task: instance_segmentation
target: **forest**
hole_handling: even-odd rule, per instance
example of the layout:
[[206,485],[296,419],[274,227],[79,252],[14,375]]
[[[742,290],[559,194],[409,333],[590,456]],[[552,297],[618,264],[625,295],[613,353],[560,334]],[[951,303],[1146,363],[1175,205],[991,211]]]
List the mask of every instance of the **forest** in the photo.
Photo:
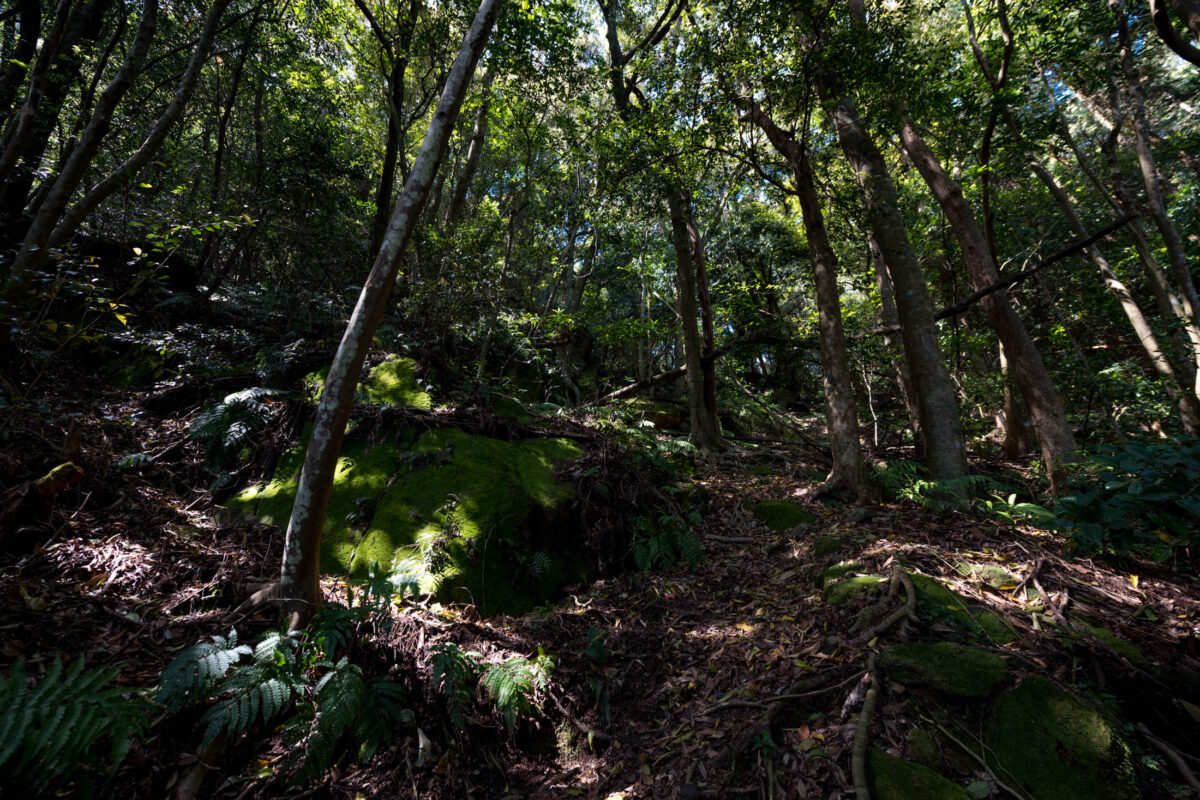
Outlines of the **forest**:
[[1167,800],[1200,794],[1200,451],[1200,5],[1189,0],[0,0],[0,798],[591,798],[943,800]]

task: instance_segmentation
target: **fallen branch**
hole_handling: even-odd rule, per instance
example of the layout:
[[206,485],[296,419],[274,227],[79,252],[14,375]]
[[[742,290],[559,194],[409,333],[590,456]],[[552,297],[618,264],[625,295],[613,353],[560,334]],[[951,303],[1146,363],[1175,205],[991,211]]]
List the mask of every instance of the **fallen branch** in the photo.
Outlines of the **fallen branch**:
[[1200,795],[1200,782],[1185,761],[1180,752],[1163,740],[1155,736],[1143,722],[1136,725],[1137,730],[1173,764],[1188,785]]

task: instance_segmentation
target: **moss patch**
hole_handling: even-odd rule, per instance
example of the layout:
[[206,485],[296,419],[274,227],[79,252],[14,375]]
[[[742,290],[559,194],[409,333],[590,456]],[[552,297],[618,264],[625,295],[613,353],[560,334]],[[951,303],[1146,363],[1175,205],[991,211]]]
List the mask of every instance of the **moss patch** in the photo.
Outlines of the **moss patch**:
[[914,574],[912,578],[918,595],[918,600],[923,609],[952,623],[979,637],[997,644],[1007,644],[1017,639],[1016,631],[998,614],[972,605],[964,598],[929,576]]
[[972,800],[964,789],[929,768],[891,756],[873,747],[868,754],[869,786],[872,798],[876,800]]
[[828,536],[821,536],[815,541],[813,551],[815,557],[820,558],[835,554],[841,550],[843,546],[842,540],[836,537]]
[[[357,401],[383,406],[408,407],[428,410],[432,408],[432,401],[429,394],[421,390],[416,379],[416,363],[411,359],[391,356],[373,368],[366,380],[361,382],[356,397]],[[325,368],[305,376],[304,380],[307,392],[312,399],[320,399],[329,368]]]
[[985,731],[988,763],[1002,780],[1012,780],[1034,797],[1061,800],[1131,800],[1140,796],[1135,781],[1129,746],[1120,735],[1109,714],[1067,692],[1040,676],[1031,676],[996,702]]
[[[546,536],[554,512],[570,495],[570,489],[555,483],[551,474],[555,463],[580,457],[577,445],[561,438],[512,443],[445,429],[417,435],[412,431],[397,431],[386,441],[369,448],[363,440],[348,440],[343,449],[327,516],[321,556],[324,571],[365,578],[373,565],[409,573],[442,599],[474,602],[487,611],[520,611],[551,594],[567,582],[581,578],[582,563],[566,540]],[[295,496],[304,449],[297,445],[282,458],[273,480],[245,490],[227,503],[232,508],[248,512],[271,524],[286,525]]]
[[763,501],[753,505],[752,510],[753,514],[773,531],[784,531],[802,524],[812,523],[816,517],[797,504],[787,501]]
[[842,605],[853,599],[870,593],[886,582],[882,577],[871,575],[845,575],[834,580],[826,581],[824,588],[824,595],[826,603],[831,606]]
[[888,671],[889,677],[909,686],[923,688],[954,697],[968,699],[984,698],[991,694],[1007,676],[1007,667],[1001,658],[985,650],[951,642],[931,643],[907,643],[891,647],[881,653],[880,662]]
[[1145,666],[1149,663],[1145,656],[1136,646],[1109,630],[1099,626],[1093,625],[1086,621],[1077,619],[1073,623],[1076,628],[1086,632],[1132,663],[1139,666]]

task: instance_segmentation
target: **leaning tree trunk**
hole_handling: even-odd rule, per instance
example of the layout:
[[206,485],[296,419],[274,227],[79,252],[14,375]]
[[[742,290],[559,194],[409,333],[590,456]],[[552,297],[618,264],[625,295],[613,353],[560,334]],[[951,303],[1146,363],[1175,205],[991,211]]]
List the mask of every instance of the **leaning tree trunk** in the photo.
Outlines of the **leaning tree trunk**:
[[1179,232],[1169,214],[1161,185],[1161,177],[1151,148],[1150,133],[1138,72],[1133,62],[1132,47],[1123,3],[1116,1],[1115,6],[1121,52],[1121,63],[1131,107],[1138,159],[1146,190],[1146,200],[1153,219],[1163,239],[1176,283],[1187,312],[1194,322],[1200,322],[1200,303]]
[[[1002,343],[1007,360],[1026,404],[1039,442],[1053,494],[1063,477],[1064,459],[1076,450],[1075,439],[1049,373],[1026,328],[1004,292],[992,292],[981,299],[981,306],[988,322]],[[980,291],[999,281],[1000,277],[986,240],[959,186],[945,171],[910,120],[906,120],[900,133],[903,146],[942,208],[957,240],[975,290]]]
[[954,389],[938,340],[929,292],[923,270],[912,247],[899,207],[895,189],[881,154],[867,132],[849,98],[841,98],[832,111],[835,129],[843,152],[858,176],[870,226],[880,249],[895,291],[903,344],[914,382],[926,450],[926,462],[935,481],[948,481],[968,475],[964,438]]
[[[885,343],[890,350],[897,353],[902,353],[903,345],[895,339],[895,331],[900,331],[900,322],[890,278],[880,250],[872,232],[867,230],[868,255],[872,264],[880,297],[881,307],[881,318],[886,330],[884,334]],[[904,357],[893,358],[895,374],[913,435],[914,448],[918,458],[924,458],[924,440],[920,422],[920,414],[910,369]]]
[[874,494],[862,454],[857,407],[849,366],[841,313],[835,255],[830,244],[809,161],[803,145],[777,126],[772,118],[747,94],[740,100],[748,118],[760,127],[777,151],[786,158],[791,166],[807,239],[817,295],[819,346],[826,402],[832,466],[822,492],[847,496],[859,503],[870,502]]
[[320,543],[340,451],[362,367],[376,329],[388,303],[405,248],[417,224],[463,102],[468,85],[491,32],[500,0],[482,0],[447,78],[443,92],[405,186],[397,202],[380,251],[367,278],[331,366],[318,409],[285,540],[280,589],[283,614],[293,630],[309,621],[320,600]]

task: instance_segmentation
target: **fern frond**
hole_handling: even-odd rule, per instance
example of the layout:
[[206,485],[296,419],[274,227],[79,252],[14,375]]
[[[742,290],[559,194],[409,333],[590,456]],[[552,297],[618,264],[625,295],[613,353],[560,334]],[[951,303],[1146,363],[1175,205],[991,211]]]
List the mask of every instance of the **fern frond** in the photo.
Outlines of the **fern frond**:
[[[85,783],[103,773],[106,762],[114,771],[127,752],[130,738],[146,730],[148,705],[139,695],[128,696],[124,690],[110,687],[118,671],[107,667],[87,669],[82,655],[64,672],[61,659],[55,659],[35,686],[30,687],[25,666],[19,661],[15,664],[8,679],[0,679],[0,770],[6,787],[28,794],[40,793],[54,782]],[[107,759],[97,753],[96,746],[106,740],[110,742]]]
[[173,660],[163,671],[156,702],[165,706],[170,713],[176,713],[186,705],[207,698],[216,685],[243,656],[250,656],[253,652],[249,646],[238,644],[237,632],[234,628],[227,637],[214,636],[211,643],[201,643],[187,649]]

